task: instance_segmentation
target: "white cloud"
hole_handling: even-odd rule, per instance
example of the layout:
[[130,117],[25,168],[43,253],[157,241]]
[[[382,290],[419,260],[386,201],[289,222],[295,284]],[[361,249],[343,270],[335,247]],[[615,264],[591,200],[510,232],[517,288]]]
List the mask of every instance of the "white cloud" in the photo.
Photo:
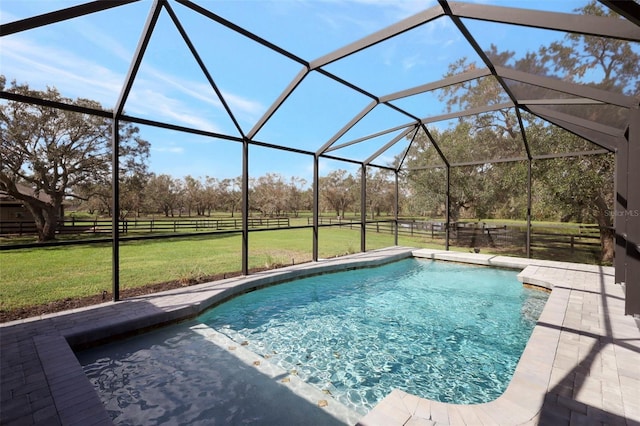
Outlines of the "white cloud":
[[[151,66],[146,66],[143,73],[141,73],[135,83],[147,86],[158,92],[167,92],[167,86],[171,87],[177,91],[176,96],[182,99],[187,103],[191,100],[198,100],[210,105],[222,111],[224,110],[223,106],[214,90],[206,80],[204,74],[202,74],[202,82],[186,79],[176,75],[170,74]],[[254,101],[232,93],[222,91],[225,100],[233,113],[242,117],[248,120],[256,120],[261,112],[265,110],[264,106],[260,102]],[[161,82],[166,84],[157,84],[157,82]]]
[[425,0],[401,0],[403,1],[395,0],[350,0],[355,3],[371,5],[383,7],[388,9],[394,13],[394,19],[402,19],[420,12],[434,6],[436,4],[436,0],[423,1]]
[[132,115],[152,116],[154,119],[159,120],[165,119],[172,123],[177,124],[188,125],[201,130],[220,133],[221,129],[214,123],[203,116],[202,112],[191,107],[187,102],[169,97],[149,87],[132,91],[125,105],[125,109]]
[[428,23],[415,30],[415,33],[420,41],[425,44],[430,45],[447,46],[457,41],[462,40],[462,36],[449,17],[441,17]]
[[165,147],[161,147],[154,145],[151,148],[152,151],[163,152],[171,153],[172,154],[183,154],[185,150],[181,147],[173,146]]
[[[10,81],[15,79],[20,83],[28,83],[31,88],[41,90],[48,86],[57,88],[63,96],[74,98],[80,97],[96,100],[108,109],[113,108],[122,89],[130,58],[128,52],[106,35],[94,33],[90,40],[102,47],[109,48],[111,53],[123,60],[115,69],[108,66],[114,63],[99,64],[90,58],[83,57],[67,49],[36,42],[24,37],[11,36],[1,39],[2,59],[0,71]],[[192,105],[202,102],[220,111],[224,110],[213,89],[202,75],[204,83],[173,75],[156,69],[151,66],[144,66],[144,73],[139,73],[133,86],[140,91],[137,96],[133,90],[125,106],[127,113],[144,112],[147,116],[157,114],[153,118],[159,120],[170,119],[173,123],[192,126],[201,129],[220,133],[221,127],[212,121],[211,110],[205,111]],[[243,119],[256,121],[265,108],[261,103],[229,92],[224,92],[224,96],[233,112]]]
[[[85,21],[79,20],[71,20],[70,22],[73,26],[74,30],[86,40],[89,41],[102,50],[110,53],[115,57],[120,59],[127,64],[131,62],[134,51],[126,48],[115,38],[110,34],[100,31],[94,26]],[[135,47],[135,42],[132,46]]]
[[86,59],[66,50],[44,45],[37,44],[23,38],[7,37],[2,40],[2,54],[3,58],[0,72],[10,80],[15,79],[20,83],[28,83],[32,88],[41,90],[48,86],[54,86],[59,89],[63,96],[89,98],[99,101],[107,108],[111,107],[115,100],[122,84],[123,77],[117,73],[101,65]]
[[405,57],[402,61],[402,66],[404,70],[409,70],[413,68],[418,65],[422,65],[426,64],[426,63],[420,54],[416,54],[409,57]]
[[232,111],[239,111],[244,114],[254,118],[260,117],[258,115],[265,111],[265,107],[259,102],[252,100],[230,93],[223,91],[223,95],[226,101],[229,105]]

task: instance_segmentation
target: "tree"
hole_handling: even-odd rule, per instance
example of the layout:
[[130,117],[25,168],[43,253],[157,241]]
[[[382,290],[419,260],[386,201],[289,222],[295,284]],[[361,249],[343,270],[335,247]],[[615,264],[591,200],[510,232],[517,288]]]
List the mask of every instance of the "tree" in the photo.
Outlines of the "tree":
[[[424,133],[420,132],[416,137],[408,150],[404,165],[407,170],[400,175],[403,183],[401,195],[402,209],[406,214],[427,217],[445,217],[446,170],[440,157],[430,140]],[[438,132],[434,128],[432,132]]]
[[226,209],[231,212],[231,217],[234,217],[236,211],[240,208],[242,201],[242,176],[237,177],[232,179],[228,178],[222,180],[219,186],[220,190],[221,202]]
[[[1,157],[0,188],[15,198],[22,201],[33,217],[38,231],[38,241],[54,240],[63,200],[68,197],[79,198],[79,188],[109,183],[111,172],[112,132],[111,120],[102,117],[12,101],[0,106],[0,151]],[[125,123],[119,129],[121,140],[121,176],[146,170],[146,161],[149,151],[149,143],[139,137],[137,128]],[[96,109],[102,109],[98,102],[80,98],[74,100],[62,97],[54,87],[43,91],[32,90],[26,84],[20,85],[13,81],[8,91],[47,100]],[[28,194],[18,191],[18,184],[23,184],[33,188],[34,193]],[[0,89],[5,89],[6,80],[3,75],[0,79]],[[41,193],[49,196],[49,201],[44,201],[37,197]]]
[[[553,42],[549,46],[540,48],[539,55],[542,62],[553,68],[555,72],[562,73],[561,77],[572,82],[584,82],[586,78],[594,78],[594,71],[599,80],[589,84],[602,89],[637,96],[640,92],[640,57],[629,42],[610,38],[572,34],[567,34],[562,42]],[[604,9],[598,2],[592,0],[586,6],[574,10],[583,14],[620,18],[616,13],[608,9]]]
[[[420,167],[425,164],[424,156],[432,155],[436,151],[425,134],[421,133],[417,136],[413,146],[407,157],[407,166],[410,170],[406,177],[415,197],[423,197],[426,201],[416,206],[432,216],[441,217],[446,215],[446,167]],[[454,167],[450,169],[450,201],[449,206],[450,220],[455,223],[464,216],[490,215],[491,209],[486,203],[496,200],[486,192],[492,188],[486,182],[490,176],[496,177],[494,167],[489,163],[474,166],[462,167]],[[463,155],[474,155],[480,158],[487,158],[484,152],[480,138],[470,122],[460,122],[455,128],[442,131],[435,129],[431,130],[431,134],[438,143],[447,147],[447,155],[457,159]],[[485,137],[489,130],[484,129]],[[468,154],[468,150],[475,153]]]
[[251,190],[250,201],[250,207],[260,212],[262,216],[279,216],[285,210],[287,195],[287,186],[282,175],[275,173],[269,173],[254,180]]
[[372,221],[376,215],[379,217],[383,209],[389,212],[393,212],[395,208],[395,185],[390,181],[389,176],[390,172],[388,170],[378,169],[372,174],[368,168],[366,181],[367,209],[371,216]]
[[157,175],[151,174],[146,186],[146,201],[147,209],[152,212],[162,212],[167,217],[174,217],[174,211],[177,207],[181,189],[179,183],[169,175],[163,174]]
[[220,190],[220,181],[215,178],[207,176],[205,180],[202,197],[203,195],[203,210],[207,210],[207,216],[211,217],[212,210],[215,210],[218,206],[220,199],[221,201]]
[[[568,34],[562,42],[555,42],[546,47],[542,47],[538,53],[541,60],[566,80],[637,97],[640,92],[640,55],[632,49],[630,42],[600,37]],[[613,219],[611,213],[613,209],[613,179],[614,161],[612,155],[581,157],[577,163],[572,163],[576,170],[569,170],[567,160],[553,160],[559,166],[545,172],[545,178],[550,179],[558,189],[552,193],[555,202],[566,207],[568,199],[581,204],[586,217],[599,224],[603,261],[610,262],[614,254],[614,240]],[[617,107],[596,107],[570,111],[591,121],[617,125],[627,123]],[[585,14],[601,16],[619,17],[615,12],[605,9],[595,1],[575,11]],[[561,135],[564,139],[576,137],[572,135]],[[587,80],[598,77],[594,83]]]
[[324,199],[331,209],[335,210],[337,217],[344,216],[345,212],[356,200],[353,189],[357,186],[356,181],[346,170],[341,169],[330,172],[326,177],[320,177],[319,182],[320,192]]
[[121,177],[120,184],[120,200],[119,205],[120,209],[119,216],[119,220],[125,220],[132,212],[135,217],[140,217],[141,211],[145,203],[146,193],[146,188],[148,180],[148,175],[135,173]]
[[199,180],[189,175],[184,178],[183,188],[184,202],[187,209],[187,213],[190,218],[192,209],[196,209],[196,215],[200,216],[204,214],[203,199],[203,185]]
[[111,217],[112,211],[112,189],[110,183],[102,182],[95,182],[81,185],[75,188],[73,192],[80,201],[81,199],[81,207],[87,209],[91,214],[95,213]]
[[287,211],[293,212],[295,217],[298,217],[300,210],[309,209],[311,204],[309,195],[310,195],[309,191],[305,191],[304,188],[308,183],[305,179],[297,177],[291,177],[288,185],[286,199],[286,205],[285,207]]
[[[486,53],[493,63],[535,74],[557,78],[606,90],[637,96],[640,90],[640,57],[627,41],[572,34],[568,34],[564,40],[551,43],[516,60],[513,52],[498,52],[494,45]],[[557,216],[561,210],[560,220],[585,220],[599,223],[603,262],[611,261],[613,254],[612,208],[613,204],[613,158],[609,155],[600,156],[592,155],[579,158],[535,161],[537,198],[546,208],[542,215]],[[458,217],[461,209],[474,209],[476,216],[489,216],[496,213],[519,216],[518,212],[524,212],[525,200],[513,198],[524,188],[525,162],[507,166],[485,165],[451,169],[451,213],[454,220]],[[523,145],[519,137],[520,130],[516,115],[507,108],[460,121],[456,127],[437,135],[436,139],[451,162],[462,162],[487,158],[498,151],[503,158],[523,156]],[[495,79],[477,79],[443,89],[441,100],[445,101],[449,110],[499,104],[507,99]],[[523,112],[526,117],[528,141],[534,151],[549,154],[587,150],[593,145]],[[615,126],[624,125],[626,118],[617,107],[596,105],[592,106],[563,106],[562,111],[593,121]],[[442,186],[432,184],[437,171],[426,169],[407,175],[415,188],[423,192],[433,189],[436,196],[442,198]],[[510,82],[510,89],[522,99],[534,99],[546,94],[544,88]],[[585,14],[616,17],[615,12],[605,11],[596,1],[591,1],[588,5],[575,11]],[[425,148],[430,148],[425,136],[408,157],[408,163],[424,163]],[[473,69],[476,65],[463,59],[450,66],[447,76]],[[446,139],[455,134],[453,140]]]
[[[548,208],[542,209],[535,205],[534,212],[538,215],[553,220],[584,222],[595,222],[599,226],[601,251],[601,261],[610,262],[614,255],[614,232],[612,218],[614,186],[613,178],[615,163],[613,154],[605,154],[535,161],[534,169],[535,188],[538,192],[538,203]],[[576,142],[577,137],[554,126],[543,126],[539,124],[535,132],[531,132],[533,143],[539,137],[543,138],[541,142],[551,145],[565,145]]]

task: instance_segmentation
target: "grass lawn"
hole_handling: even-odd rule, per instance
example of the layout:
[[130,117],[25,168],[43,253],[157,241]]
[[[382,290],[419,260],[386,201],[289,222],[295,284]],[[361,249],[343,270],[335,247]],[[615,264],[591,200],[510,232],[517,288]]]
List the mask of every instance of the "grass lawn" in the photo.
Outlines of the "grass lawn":
[[[0,252],[0,310],[10,310],[22,307],[44,304],[57,300],[101,294],[105,291],[111,292],[111,246],[107,244],[82,245],[11,250]],[[241,271],[241,234],[223,234],[221,235],[123,242],[120,249],[120,284],[122,289],[169,281],[190,279],[226,273]],[[249,268],[263,268],[312,261],[312,229],[292,229],[272,231],[252,232],[249,237]],[[319,257],[324,258],[360,251],[360,235],[357,229],[320,228]],[[393,245],[393,237],[388,234],[367,233],[367,250]],[[405,245],[418,244],[418,240],[401,239],[400,243]]]
[[[108,242],[89,245],[47,247],[0,251],[0,311],[8,311],[78,297],[101,295],[104,290],[111,294],[111,247]],[[241,234],[222,234],[191,237],[122,242],[120,250],[120,289],[136,288],[151,284],[173,281],[187,282],[191,280],[229,273],[236,273],[241,270]],[[249,268],[269,268],[312,261],[312,228],[253,232],[249,236]],[[361,251],[359,225],[352,228],[320,227],[319,232],[319,258],[327,258]],[[533,250],[535,258],[594,263],[598,260],[588,253],[570,253],[566,250],[546,248]],[[444,241],[428,237],[409,237],[399,236],[399,245],[443,249]],[[366,249],[370,250],[394,245],[393,234],[367,232]],[[524,248],[497,250],[482,249],[482,253],[524,255]],[[451,247],[452,250],[469,251],[468,247]]]

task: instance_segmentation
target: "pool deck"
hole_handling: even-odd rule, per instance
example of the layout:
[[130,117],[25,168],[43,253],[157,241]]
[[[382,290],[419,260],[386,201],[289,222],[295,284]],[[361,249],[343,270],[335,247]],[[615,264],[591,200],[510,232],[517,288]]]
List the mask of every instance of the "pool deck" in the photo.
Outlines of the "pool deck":
[[286,388],[278,398],[265,399],[270,406],[262,405],[246,412],[255,424],[268,424],[262,413],[281,413],[280,424],[286,424],[288,413],[295,412],[309,424],[408,425],[412,426],[440,424],[497,425],[535,424],[550,425],[606,424],[613,425],[640,425],[640,332],[638,320],[624,314],[624,288],[613,283],[613,268],[459,252],[394,247],[311,263],[154,294],[0,325],[0,425],[108,425],[112,422],[75,356],[74,351],[194,317],[211,306],[248,289],[324,272],[376,265],[411,256],[520,269],[519,279],[524,283],[553,289],[506,392],[491,403],[467,406],[438,403],[394,390],[362,419],[327,396],[321,401],[294,380],[282,380],[282,374],[270,373],[268,361],[258,363],[245,353],[245,362],[252,362],[261,381],[274,389]]

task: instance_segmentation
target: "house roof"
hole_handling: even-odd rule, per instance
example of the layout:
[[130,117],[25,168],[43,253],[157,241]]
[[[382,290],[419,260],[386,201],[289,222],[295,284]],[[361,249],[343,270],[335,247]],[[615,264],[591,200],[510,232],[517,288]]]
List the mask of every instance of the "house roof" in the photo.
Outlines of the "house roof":
[[[16,186],[20,193],[35,197],[41,201],[48,203],[52,200],[49,195],[41,191],[36,191],[31,187],[25,184],[17,183]],[[1,189],[0,190],[0,202],[5,203],[23,203],[18,200],[7,192]]]

